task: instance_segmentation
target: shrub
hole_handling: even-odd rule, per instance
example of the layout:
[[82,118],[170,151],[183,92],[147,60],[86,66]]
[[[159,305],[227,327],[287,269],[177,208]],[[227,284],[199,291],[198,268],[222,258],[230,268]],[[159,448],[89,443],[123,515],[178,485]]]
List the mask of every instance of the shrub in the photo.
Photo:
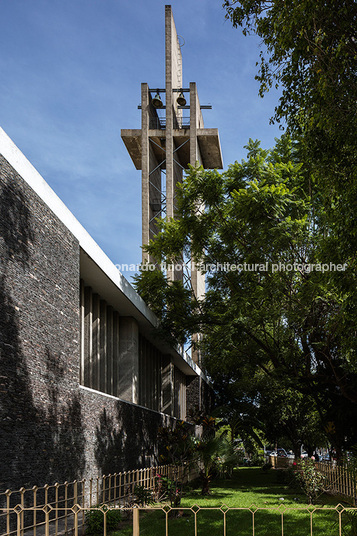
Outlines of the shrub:
[[86,527],[85,532],[86,536],[102,536],[104,529],[104,515],[103,511],[107,512],[106,513],[106,526],[107,532],[117,529],[122,516],[120,510],[116,508],[111,509],[106,505],[99,505],[95,508],[100,508],[104,511],[93,509],[86,511],[85,518],[85,525]]
[[134,489],[134,493],[136,498],[136,503],[141,506],[154,503],[155,501],[153,497],[153,493],[151,491],[140,485],[135,485]]
[[158,474],[155,478],[155,488],[153,494],[154,502],[160,502],[169,499],[171,503],[171,506],[178,506],[182,495],[183,489],[182,483],[160,475]]
[[324,475],[318,471],[315,464],[313,460],[309,459],[303,459],[298,462],[297,466],[296,475],[296,479],[300,486],[303,491],[306,495],[310,504],[314,504],[319,494],[324,491],[325,479]]

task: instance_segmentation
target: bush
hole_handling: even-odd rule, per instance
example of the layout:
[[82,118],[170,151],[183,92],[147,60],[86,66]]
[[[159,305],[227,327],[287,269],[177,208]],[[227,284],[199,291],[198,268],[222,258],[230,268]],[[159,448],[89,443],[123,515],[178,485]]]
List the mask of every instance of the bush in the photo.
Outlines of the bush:
[[116,508],[114,509],[109,508],[107,505],[99,505],[95,508],[101,507],[103,511],[98,510],[90,510],[86,511],[85,518],[85,534],[89,536],[102,536],[104,529],[104,510],[106,513],[106,526],[107,532],[117,529],[122,516],[120,510]]
[[325,477],[317,469],[314,461],[310,459],[304,459],[299,461],[297,465],[297,469],[295,473],[297,481],[302,489],[306,495],[310,504],[314,504],[319,494],[324,491],[325,481]]
[[152,491],[151,491],[140,485],[135,485],[134,489],[134,493],[136,498],[136,503],[141,506],[145,506],[147,504],[151,504],[155,502]]
[[182,483],[160,475],[158,474],[155,479],[155,487],[153,495],[154,502],[160,502],[164,500],[169,499],[171,503],[171,506],[177,506],[180,502],[181,496],[183,491],[183,487]]

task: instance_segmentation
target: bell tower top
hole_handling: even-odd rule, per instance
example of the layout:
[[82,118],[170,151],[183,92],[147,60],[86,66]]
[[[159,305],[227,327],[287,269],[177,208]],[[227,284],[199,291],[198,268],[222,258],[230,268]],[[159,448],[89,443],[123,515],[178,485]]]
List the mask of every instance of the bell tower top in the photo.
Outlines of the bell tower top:
[[[158,218],[176,218],[176,201],[178,184],[182,182],[184,173],[190,165],[200,164],[206,169],[222,168],[223,164],[218,130],[214,128],[205,128],[201,109],[211,109],[211,105],[200,105],[196,84],[192,81],[187,87],[183,87],[182,64],[182,53],[170,4],[165,5],[165,87],[161,88],[156,85],[141,84],[141,129],[126,129],[121,131],[121,136],[136,168],[142,172],[142,244],[146,246],[159,232]],[[182,252],[181,264],[167,270],[168,280],[181,280],[192,289],[193,294],[199,299],[205,292],[205,276],[197,270],[191,260],[185,257],[186,253]],[[150,258],[148,253],[143,250],[143,263],[156,261]],[[195,350],[192,358],[198,362],[200,357]]]
[[176,88],[182,88],[182,57],[181,50],[174,20],[171,7],[170,5],[165,5],[165,56],[166,88],[170,86]]

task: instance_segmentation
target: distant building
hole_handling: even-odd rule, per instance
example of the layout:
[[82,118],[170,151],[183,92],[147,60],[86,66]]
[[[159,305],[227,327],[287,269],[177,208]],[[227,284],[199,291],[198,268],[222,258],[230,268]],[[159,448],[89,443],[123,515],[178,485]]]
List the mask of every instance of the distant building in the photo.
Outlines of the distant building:
[[1,396],[0,473],[1,489],[92,477],[156,463],[158,427],[178,419],[187,419],[188,409],[195,406],[203,407],[208,390],[204,374],[190,358],[155,337],[156,317],[104,253],[4,132],[0,129],[0,389]]

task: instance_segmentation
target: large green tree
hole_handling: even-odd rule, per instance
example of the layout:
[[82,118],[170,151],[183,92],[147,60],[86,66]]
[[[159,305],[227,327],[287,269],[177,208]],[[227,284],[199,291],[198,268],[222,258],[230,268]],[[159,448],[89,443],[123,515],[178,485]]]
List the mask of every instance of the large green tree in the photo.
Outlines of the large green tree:
[[309,163],[313,176],[321,185],[320,196],[325,208],[325,216],[334,227],[333,247],[337,247],[346,255],[357,248],[356,216],[357,202],[357,155],[355,134],[357,127],[357,3],[353,0],[233,0],[224,0],[227,17],[235,27],[241,27],[244,34],[254,33],[261,38],[262,46],[259,69],[256,77],[259,81],[261,96],[276,84],[282,91],[280,100],[274,114],[274,120],[282,121],[295,136],[300,136],[305,149],[305,164]]
[[[240,400],[257,407],[254,393],[257,370],[291,393],[299,393],[310,398],[326,434],[338,450],[357,440],[354,422],[357,399],[356,322],[357,196],[357,155],[355,134],[357,125],[357,40],[356,36],[357,6],[355,0],[224,0],[227,18],[245,34],[254,33],[261,37],[262,47],[258,74],[261,96],[274,85],[281,87],[281,97],[272,119],[281,122],[297,143],[284,136],[272,151],[263,151],[257,142],[249,142],[247,160],[233,165],[223,175],[192,168],[179,191],[177,221],[161,222],[162,232],[148,250],[159,260],[181,261],[182,251],[197,262],[241,266],[245,263],[246,269],[221,269],[209,274],[205,300],[200,302],[178,282],[168,284],[163,273],[143,273],[138,280],[138,289],[161,317],[163,332],[184,341],[192,333],[202,332],[205,364],[216,386],[240,390]],[[346,271],[307,271],[300,267],[304,264],[346,264]],[[253,390],[247,388],[247,377],[253,382]],[[273,269],[280,264],[294,269]]]
[[[249,141],[247,161],[233,164],[224,174],[193,167],[179,189],[177,201],[177,220],[160,221],[161,231],[147,249],[159,261],[180,262],[183,251],[206,268],[211,264],[217,267],[216,271],[207,270],[207,294],[200,303],[179,281],[172,286],[160,272],[142,271],[136,286],[146,301],[161,315],[163,330],[182,341],[192,333],[202,333],[205,365],[215,382],[240,383],[243,377],[254,377],[257,368],[272,379],[313,398],[323,426],[335,422],[331,439],[339,449],[345,442],[352,443],[356,440],[354,426],[338,419],[337,413],[350,415],[357,410],[357,381],[355,328],[353,259],[339,257],[339,249],[326,247],[326,238],[332,230],[325,221],[324,207],[319,202],[319,186],[314,184],[307,168],[301,160],[299,145],[294,144],[287,135],[283,137],[270,152],[261,149],[258,142]],[[330,263],[345,265],[346,271],[330,271]],[[307,264],[316,266],[312,271],[305,268]]]

